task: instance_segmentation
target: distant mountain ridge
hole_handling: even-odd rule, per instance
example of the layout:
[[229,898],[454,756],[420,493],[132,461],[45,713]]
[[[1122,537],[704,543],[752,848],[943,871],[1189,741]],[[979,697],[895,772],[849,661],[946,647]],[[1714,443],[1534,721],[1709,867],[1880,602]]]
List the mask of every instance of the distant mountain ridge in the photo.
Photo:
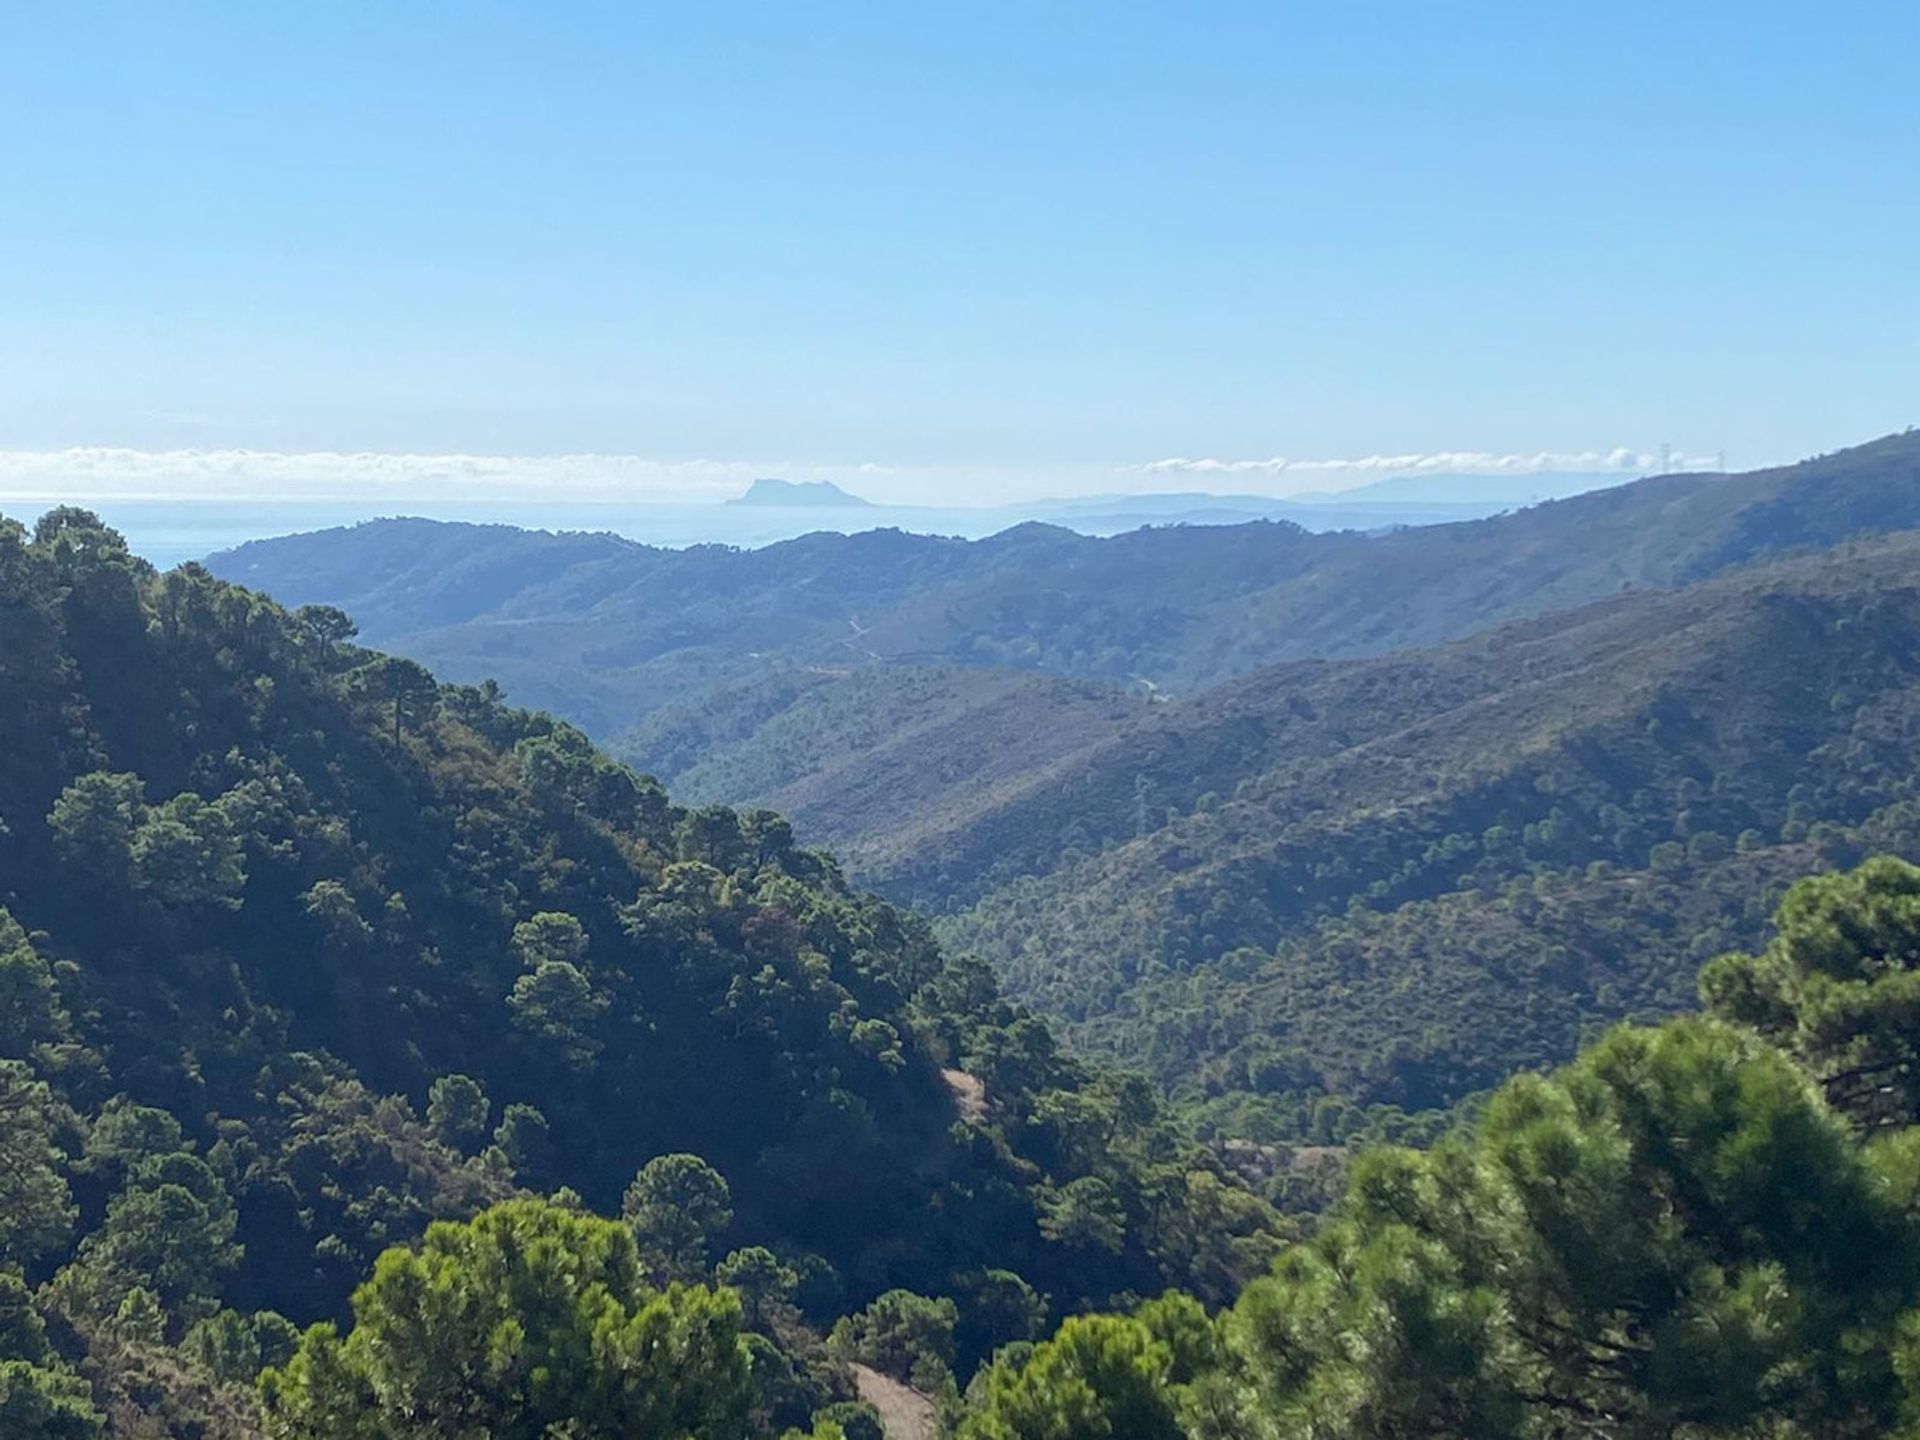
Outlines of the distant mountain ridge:
[[[548,531],[615,534],[644,545],[672,548],[712,544],[757,549],[823,530],[850,533],[886,526],[924,535],[984,538],[1032,519],[1099,537],[1148,526],[1235,524],[1257,519],[1285,520],[1315,532],[1346,530],[1373,531],[1481,518],[1520,503],[1513,498],[1470,500],[1450,498],[1439,479],[1419,482],[1402,500],[1371,499],[1366,492],[1285,498],[1203,492],[1119,493],[990,505],[880,503],[843,491],[855,504],[823,496],[820,503],[759,503],[660,501],[633,494],[537,498],[524,494],[412,500],[400,513],[450,523],[511,526]],[[310,500],[250,499],[243,503],[210,496],[147,500],[88,494],[91,480],[78,474],[71,479],[73,500],[88,504],[124,533],[139,552],[162,568],[211,555],[250,541],[349,527],[394,515],[393,502],[349,496]],[[1529,491],[1522,502],[1546,497]]]
[[210,569],[294,603],[332,603],[352,612],[371,641],[403,650],[457,680],[499,679],[511,693],[610,737],[666,707],[753,683],[780,666],[956,665],[1007,668],[1187,694],[1281,660],[1372,654],[1442,641],[1490,624],[1577,605],[1623,590],[1683,584],[1774,553],[1920,525],[1920,437],[1906,434],[1780,469],[1733,475],[1659,476],[1483,520],[1370,535],[1314,534],[1282,522],[1142,529],[1100,540],[1035,522],[974,542],[877,530],[848,536],[822,532],[751,552],[708,546],[666,551],[613,537],[394,520],[252,544],[211,558]]
[[1412,501],[1466,505],[1528,505],[1614,487],[1644,477],[1644,472],[1633,470],[1584,471],[1543,470],[1517,473],[1463,473],[1441,472],[1391,475],[1349,489],[1303,493],[1290,497],[1297,502],[1319,504],[1397,504]]

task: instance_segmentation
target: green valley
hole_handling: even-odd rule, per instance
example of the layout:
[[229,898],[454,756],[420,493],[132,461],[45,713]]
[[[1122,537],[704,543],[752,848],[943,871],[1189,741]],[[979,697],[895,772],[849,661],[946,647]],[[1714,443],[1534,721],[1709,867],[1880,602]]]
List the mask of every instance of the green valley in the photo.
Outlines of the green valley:
[[1370,535],[1309,535],[1276,525],[1148,530],[1100,541],[1031,527],[972,544],[881,532],[819,536],[757,552],[655,552],[614,539],[396,523],[252,545],[217,562],[300,599],[338,599],[412,653],[459,672],[490,673],[598,729],[614,750],[697,802],[772,806],[879,892],[933,916],[949,948],[988,960],[1012,993],[1062,1022],[1075,1047],[1148,1072],[1216,1137],[1261,1143],[1338,1144],[1404,1112],[1441,1112],[1520,1068],[1560,1063],[1604,1023],[1683,1009],[1704,953],[1763,939],[1766,909],[1791,879],[1877,849],[1914,854],[1911,659],[1917,648],[1912,539],[1900,532],[1920,519],[1920,440],[1909,433],[1772,471],[1653,478],[1481,521]]

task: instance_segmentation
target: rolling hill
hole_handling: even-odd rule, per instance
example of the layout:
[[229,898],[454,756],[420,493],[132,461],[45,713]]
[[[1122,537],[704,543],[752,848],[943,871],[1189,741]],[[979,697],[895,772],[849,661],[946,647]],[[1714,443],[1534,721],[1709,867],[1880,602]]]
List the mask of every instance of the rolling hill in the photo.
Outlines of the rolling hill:
[[[712,735],[712,755],[683,773],[703,795],[772,795],[886,893],[940,915],[950,944],[989,957],[1015,992],[1068,1021],[1078,1043],[1120,1056],[1193,1093],[1247,1091],[1267,1052],[1304,1047],[1309,1091],[1415,1106],[1446,1104],[1518,1067],[1556,1062],[1601,1020],[1690,1005],[1693,969],[1714,948],[1748,943],[1781,883],[1867,846],[1909,853],[1916,841],[1904,802],[1920,752],[1906,729],[1920,629],[1913,603],[1920,539],[1904,535],[1750,569],[1676,592],[1637,592],[1437,647],[1366,660],[1291,662],[1178,702],[1156,703],[1044,677],[889,669],[814,683],[740,744]],[[1337,954],[1353,973],[1336,982],[1326,968]]]
[[1627,589],[1673,587],[1781,552],[1920,525],[1920,436],[1904,434],[1792,466],[1743,474],[1660,476],[1479,521],[1370,534],[1311,534],[1285,523],[1147,528],[1100,540],[1033,523],[975,542],[875,530],[848,536],[821,533],[759,550],[649,548],[613,537],[397,520],[250,544],[211,559],[212,570],[294,604],[325,603],[348,610],[371,642],[405,653],[455,680],[498,679],[517,702],[548,709],[608,739],[667,707],[752,687],[782,665],[847,670],[893,665],[995,667],[1187,694],[1283,660],[1378,654],[1447,640],[1491,624],[1581,604]]
[[655,552],[609,538],[393,524],[246,547],[219,562],[292,594],[355,606],[411,653],[469,675],[497,671],[518,695],[594,718],[622,754],[703,802],[774,803],[886,895],[936,913],[949,943],[989,958],[1015,993],[1065,1020],[1077,1044],[1139,1064],[1243,1134],[1310,1135],[1325,1100],[1422,1108],[1447,1106],[1516,1068],[1561,1061],[1605,1019],[1684,1007],[1704,950],[1752,940],[1780,883],[1864,847],[1912,850],[1909,663],[1920,647],[1910,584],[1920,512],[1920,438],[1909,433],[1774,471],[1658,477],[1480,522],[1373,535],[1311,535],[1279,525],[1150,530],[1099,541],[1031,525],[975,544],[900,535],[816,536],[760,552]]
[[1920,838],[1914,779],[1920,763],[1920,536],[1907,534],[1744,571],[1676,592],[1628,595],[1435,648],[1369,660],[1293,663],[1147,713],[1075,755],[1039,766],[997,806],[868,863],[884,890],[954,911],[942,930],[951,944],[990,959],[1013,991],[1073,1023],[1078,1040],[1200,1090],[1245,1090],[1257,1057],[1292,1051],[1311,1080],[1297,1089],[1417,1107],[1448,1104],[1516,1069],[1561,1061],[1598,1022],[1690,1005],[1694,970],[1713,950],[1750,942],[1780,883],[1869,850],[1914,854]]

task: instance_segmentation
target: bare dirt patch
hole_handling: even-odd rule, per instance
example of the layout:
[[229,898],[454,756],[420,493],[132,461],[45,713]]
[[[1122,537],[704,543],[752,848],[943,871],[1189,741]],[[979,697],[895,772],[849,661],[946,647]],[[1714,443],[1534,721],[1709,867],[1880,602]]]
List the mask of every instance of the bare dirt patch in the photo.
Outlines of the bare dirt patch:
[[867,1366],[857,1363],[852,1366],[859,1398],[877,1410],[887,1440],[935,1440],[935,1414],[932,1400],[906,1385]]
[[987,1092],[983,1082],[977,1077],[963,1070],[947,1068],[940,1072],[952,1095],[958,1117],[966,1123],[978,1123],[984,1120],[987,1112]]

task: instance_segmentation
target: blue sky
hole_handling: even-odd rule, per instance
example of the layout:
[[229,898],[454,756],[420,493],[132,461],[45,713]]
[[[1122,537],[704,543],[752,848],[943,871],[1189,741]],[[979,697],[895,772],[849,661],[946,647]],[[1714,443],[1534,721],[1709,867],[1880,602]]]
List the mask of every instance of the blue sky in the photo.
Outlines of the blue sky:
[[[1663,442],[1746,465],[1793,458],[1920,422],[1920,8],[1909,4],[1556,3],[731,5],[423,4],[15,6],[0,39],[0,448],[629,456],[692,476],[699,465],[872,477],[868,489],[896,497],[1172,485],[1154,460],[1651,450]],[[1305,472],[1236,472],[1234,488],[1306,488]]]

